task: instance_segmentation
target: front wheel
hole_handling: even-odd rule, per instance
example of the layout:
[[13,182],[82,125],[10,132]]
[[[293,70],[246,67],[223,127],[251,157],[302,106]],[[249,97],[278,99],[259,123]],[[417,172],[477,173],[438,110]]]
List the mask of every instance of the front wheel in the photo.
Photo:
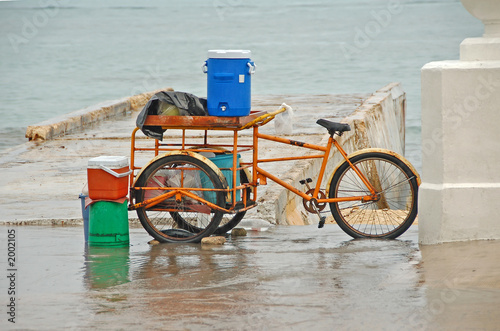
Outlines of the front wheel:
[[[393,239],[399,236],[407,230],[416,218],[417,212],[418,185],[417,176],[407,165],[395,156],[381,152],[367,152],[350,158],[351,163],[364,175],[375,189],[377,194],[377,201],[353,201],[330,203],[331,212],[338,225],[349,235],[355,238],[380,238]],[[359,197],[371,195],[369,190],[346,160],[337,170],[330,183],[329,198]]]

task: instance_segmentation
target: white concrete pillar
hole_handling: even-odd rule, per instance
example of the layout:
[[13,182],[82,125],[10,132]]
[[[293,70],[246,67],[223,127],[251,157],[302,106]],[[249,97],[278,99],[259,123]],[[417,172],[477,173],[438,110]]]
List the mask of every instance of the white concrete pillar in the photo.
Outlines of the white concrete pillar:
[[486,239],[500,239],[500,0],[461,0],[464,7],[473,15],[485,24],[485,32],[482,37],[465,39],[460,46],[460,60],[427,63],[422,69],[422,150],[423,154],[422,175],[419,198],[419,241],[423,244],[431,244],[454,241]]

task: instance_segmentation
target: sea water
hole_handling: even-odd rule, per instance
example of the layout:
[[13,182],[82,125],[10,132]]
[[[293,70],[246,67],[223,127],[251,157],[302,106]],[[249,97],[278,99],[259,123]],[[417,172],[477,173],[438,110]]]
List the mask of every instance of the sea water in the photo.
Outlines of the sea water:
[[420,149],[420,69],[426,63],[438,60],[459,59],[459,43],[465,38],[481,36],[483,25],[468,13],[458,0],[273,0],[218,0],[160,1],[87,0],[83,1],[21,0],[0,2],[0,151],[25,142],[24,134],[26,126],[107,100],[111,100],[168,86],[200,96],[206,96],[206,78],[201,68],[209,49],[249,49],[258,68],[252,83],[252,94],[308,94],[373,92],[391,82],[401,82],[407,94],[406,155],[419,169],[421,164]]

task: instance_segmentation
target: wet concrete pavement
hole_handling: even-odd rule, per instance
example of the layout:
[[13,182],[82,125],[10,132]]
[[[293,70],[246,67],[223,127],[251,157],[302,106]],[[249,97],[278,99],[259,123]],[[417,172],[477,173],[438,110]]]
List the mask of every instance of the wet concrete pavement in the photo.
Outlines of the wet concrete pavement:
[[[75,330],[86,329],[127,330],[131,329],[196,330],[206,329],[225,330],[363,330],[413,330],[498,329],[500,322],[500,263],[500,241],[480,241],[418,247],[418,226],[412,226],[399,240],[352,240],[335,225],[327,225],[322,229],[312,226],[275,226],[264,232],[249,231],[248,236],[231,238],[222,246],[203,246],[198,244],[162,245],[149,245],[150,236],[141,228],[131,228],[131,246],[123,248],[85,247],[82,227],[0,226],[1,243],[6,243],[8,229],[16,229],[16,324],[8,323],[4,308],[0,320],[0,329],[37,330]],[[8,300],[6,275],[2,275],[0,299],[2,308],[6,306]],[[3,244],[0,250],[2,270],[7,274],[7,249]]]

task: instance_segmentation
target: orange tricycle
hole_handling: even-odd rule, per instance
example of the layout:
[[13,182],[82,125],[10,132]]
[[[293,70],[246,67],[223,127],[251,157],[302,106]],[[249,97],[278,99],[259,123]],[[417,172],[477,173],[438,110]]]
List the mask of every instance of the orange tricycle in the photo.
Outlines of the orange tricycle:
[[[153,147],[138,147],[136,138],[137,128],[133,131],[131,139],[131,165],[133,172],[130,176],[130,201],[129,210],[135,210],[145,230],[158,241],[174,243],[178,242],[195,243],[208,236],[225,234],[238,224],[249,209],[256,207],[258,187],[266,184],[269,179],[302,197],[305,209],[319,216],[319,227],[323,227],[326,217],[321,215],[328,205],[335,221],[346,233],[355,238],[396,238],[406,231],[417,217],[417,201],[420,178],[413,166],[402,156],[385,149],[363,149],[348,155],[335,138],[350,130],[350,125],[321,119],[316,122],[326,129],[330,135],[326,147],[265,134],[259,132],[259,127],[266,124],[288,108],[284,104],[279,110],[272,112],[251,112],[249,116],[238,117],[190,116],[148,116],[144,125],[180,130],[180,142],[161,142],[156,139]],[[261,163],[289,161],[315,158],[323,160],[314,186],[311,178],[305,178],[300,182],[304,188],[300,190],[260,167]],[[268,159],[259,157],[259,140],[267,140],[317,151],[316,155],[293,156]],[[344,158],[329,177],[326,188],[321,187],[327,163],[334,147]],[[209,133],[215,130],[233,131],[231,144],[212,143],[209,139]],[[155,152],[155,157],[142,167],[135,166],[138,151]],[[238,132],[248,129],[253,130],[252,143],[239,143]],[[245,152],[252,155],[252,162],[243,162],[239,156]],[[201,130],[199,137],[188,137],[186,131]]]

